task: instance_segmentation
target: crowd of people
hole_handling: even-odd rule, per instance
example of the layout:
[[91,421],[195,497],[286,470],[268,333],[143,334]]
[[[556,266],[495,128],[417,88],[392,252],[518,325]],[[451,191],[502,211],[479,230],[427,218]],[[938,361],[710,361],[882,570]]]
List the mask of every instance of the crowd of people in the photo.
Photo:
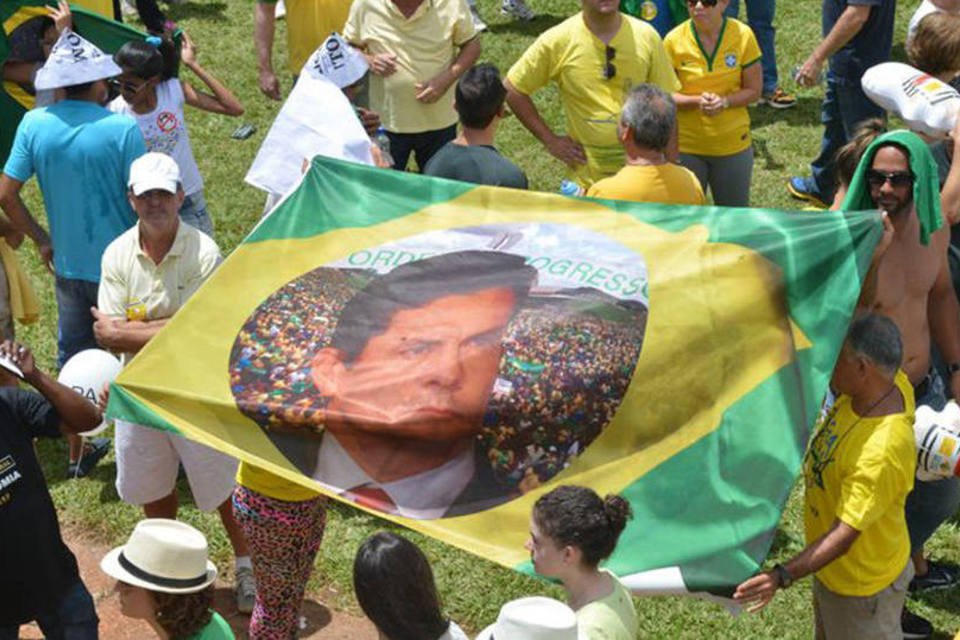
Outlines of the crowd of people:
[[[295,82],[312,58],[351,102],[373,162],[384,168],[508,188],[529,188],[523,169],[495,149],[497,128],[508,107],[534,139],[563,164],[577,195],[682,205],[750,206],[753,159],[748,106],[794,107],[777,76],[773,0],[746,0],[749,25],[737,20],[737,1],[686,0],[687,17],[663,32],[621,11],[618,0],[581,0],[581,11],[540,34],[505,74],[481,60],[484,23],[475,4],[459,0],[286,0],[289,72]],[[952,225],[960,221],[960,123],[940,137],[887,128],[884,110],[860,86],[864,72],[892,57],[894,0],[828,0],[823,3],[822,38],[795,73],[802,87],[825,81],[822,144],[809,176],[788,179],[788,192],[814,208],[883,211],[884,234],[877,247],[803,467],[806,547],[794,557],[744,581],[732,597],[754,611],[799,579],[814,574],[814,622],[818,638],[926,638],[933,626],[904,606],[908,593],[957,585],[960,568],[929,559],[923,549],[935,530],[960,509],[960,479],[917,480],[911,420],[916,406],[942,407],[950,396],[960,401],[960,307],[948,263]],[[164,15],[154,0],[88,0],[77,4],[117,17],[136,10],[152,35],[106,54],[73,28],[70,7],[63,0],[29,29],[20,31],[2,73],[37,105],[20,122],[0,179],[0,236],[14,249],[28,236],[56,280],[58,367],[83,349],[101,347],[130,358],[143,348],[219,265],[221,258],[184,116],[184,105],[232,117],[244,113],[237,96],[199,64],[196,44]],[[303,594],[324,534],[327,498],[312,490],[182,437],[123,422],[116,425],[117,491],[145,514],[125,545],[103,558],[102,569],[117,580],[124,614],[146,620],[160,638],[232,638],[232,632],[211,604],[210,586],[217,576],[203,534],[177,520],[176,478],[182,466],[198,508],[218,511],[233,550],[237,609],[250,614],[250,638],[295,638]],[[481,428],[457,457],[442,460],[490,471],[499,488],[491,505],[534,489],[561,471],[608,424],[628,385],[642,344],[646,315],[619,321],[599,312],[560,313],[526,282],[469,319],[502,338],[502,353],[479,346],[493,388]],[[11,589],[0,605],[0,639],[15,638],[20,624],[35,620],[47,637],[97,638],[97,613],[67,546],[31,443],[35,437],[69,436],[69,477],[82,479],[107,452],[111,442],[77,437],[101,422],[101,410],[39,370],[28,347],[15,343],[8,296],[0,296],[1,355],[19,368],[31,390],[0,386],[0,518],[13,524],[0,549]],[[230,385],[241,410],[268,431],[309,430],[334,415],[315,392],[367,353],[349,355],[336,338],[333,317],[356,311],[357,294],[388,280],[360,270],[321,268],[282,287],[244,325],[230,355]],[[508,603],[481,638],[634,638],[639,625],[627,588],[599,564],[611,554],[632,513],[625,499],[561,485],[536,500],[527,546],[536,572],[562,584],[567,603],[536,597]],[[381,532],[361,544],[353,570],[357,600],[383,637],[460,640],[467,635],[444,614],[427,557],[405,537]],[[906,51],[914,68],[956,88],[960,71],[960,6],[953,0],[924,0],[911,22]],[[259,0],[253,10],[259,89],[279,101],[286,83],[272,67],[277,3]],[[386,482],[367,474],[350,499],[405,515]],[[564,125],[545,121],[532,97],[551,83],[557,87]],[[463,311],[449,300],[478,294],[469,289],[420,301],[438,317]],[[36,175],[49,228],[28,209],[20,191]],[[534,16],[523,0],[503,0],[502,11],[524,21]],[[456,516],[460,495],[430,512]],[[388,312],[383,333],[408,309]],[[513,265],[515,276],[529,279],[529,265]],[[335,70],[350,64],[349,80],[337,81]],[[336,445],[349,452],[348,437],[337,432]],[[186,69],[204,86],[200,90],[180,73]],[[3,261],[6,281],[17,267]],[[356,398],[342,392],[339,406]]]

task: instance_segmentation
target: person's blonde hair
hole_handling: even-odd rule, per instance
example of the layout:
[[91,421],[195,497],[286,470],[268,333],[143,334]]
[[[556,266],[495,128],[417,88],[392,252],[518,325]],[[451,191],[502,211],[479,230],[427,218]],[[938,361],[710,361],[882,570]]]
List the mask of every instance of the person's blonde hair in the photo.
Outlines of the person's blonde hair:
[[954,72],[960,70],[960,16],[941,12],[934,12],[921,19],[906,46],[908,59],[915,68],[934,76],[939,76],[947,72]]

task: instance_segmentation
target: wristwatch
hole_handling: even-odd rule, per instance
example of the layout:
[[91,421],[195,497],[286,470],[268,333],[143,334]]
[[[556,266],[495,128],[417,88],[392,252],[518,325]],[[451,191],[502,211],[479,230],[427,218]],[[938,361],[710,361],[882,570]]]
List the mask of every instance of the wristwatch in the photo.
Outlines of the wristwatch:
[[785,589],[790,587],[794,581],[792,576],[782,564],[777,563],[773,567],[773,571],[777,576],[780,587]]
[[947,365],[948,372],[951,377],[958,372],[960,372],[960,361],[954,362]]

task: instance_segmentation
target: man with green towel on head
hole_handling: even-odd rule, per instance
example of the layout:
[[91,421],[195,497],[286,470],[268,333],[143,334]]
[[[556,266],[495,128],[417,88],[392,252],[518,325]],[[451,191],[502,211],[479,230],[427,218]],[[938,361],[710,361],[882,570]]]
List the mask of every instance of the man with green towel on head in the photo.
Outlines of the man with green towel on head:
[[[916,406],[927,405],[938,411],[942,409],[948,395],[960,400],[960,306],[952,286],[947,257],[950,232],[941,215],[941,203],[936,164],[926,143],[913,132],[898,130],[881,135],[869,146],[860,162],[842,206],[843,210],[881,209],[886,215],[884,236],[879,246],[859,303],[861,308],[890,317],[897,325],[903,337],[903,368],[914,387]],[[958,577],[954,568],[926,561],[922,555],[923,545],[941,523],[955,513],[960,505],[960,479],[950,478],[928,482],[918,480],[906,503],[906,515],[916,576],[911,583],[911,591],[952,584]],[[960,163],[955,163],[944,187],[944,207],[951,211],[956,206],[951,195],[960,185]],[[931,337],[947,366],[950,378],[945,381],[931,363]],[[960,128],[954,130],[954,145],[959,148]],[[906,624],[919,622],[912,615]]]

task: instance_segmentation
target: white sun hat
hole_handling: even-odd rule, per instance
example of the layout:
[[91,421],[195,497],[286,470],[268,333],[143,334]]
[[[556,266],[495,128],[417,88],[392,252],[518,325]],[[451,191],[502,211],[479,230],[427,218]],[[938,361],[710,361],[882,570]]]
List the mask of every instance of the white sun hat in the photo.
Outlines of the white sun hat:
[[91,82],[116,76],[122,73],[122,70],[112,59],[97,47],[68,28],[63,31],[54,45],[46,62],[37,72],[34,83],[35,90],[48,90]]
[[208,547],[206,539],[202,533],[186,523],[168,519],[146,519],[137,523],[126,544],[107,553],[101,561],[101,568],[105,573],[122,582],[154,591],[177,594],[195,593],[204,589],[214,582],[217,576],[217,568],[208,560]]
[[311,76],[315,78],[325,77],[341,89],[354,84],[361,80],[367,72],[369,67],[367,61],[359,51],[352,47],[337,33],[332,33],[318,48],[311,56],[304,66],[304,70]]
[[570,607],[560,601],[547,597],[536,596],[522,598],[508,602],[502,606],[496,622],[485,629],[478,635],[476,640],[586,640],[586,636],[578,631],[576,615]]

